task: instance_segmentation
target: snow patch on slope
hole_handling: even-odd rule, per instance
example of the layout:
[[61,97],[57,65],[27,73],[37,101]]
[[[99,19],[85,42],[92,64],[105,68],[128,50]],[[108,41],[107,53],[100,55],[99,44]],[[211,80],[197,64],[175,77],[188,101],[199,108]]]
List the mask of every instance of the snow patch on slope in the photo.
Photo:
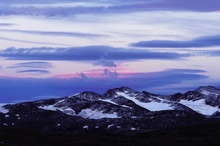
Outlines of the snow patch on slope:
[[5,114],[9,112],[9,110],[4,108],[3,106],[7,104],[1,104],[0,102],[0,113],[4,113]]
[[216,93],[207,91],[202,91],[201,93],[207,96],[213,95],[218,96],[220,94]]
[[72,116],[79,116],[83,118],[94,119],[112,118],[121,118],[119,117],[118,117],[116,112],[112,113],[113,114],[105,113],[102,111],[93,110],[89,109],[84,109],[78,114],[76,114],[74,110],[68,107],[55,107],[55,105],[46,105],[48,106],[43,106],[37,107],[44,110],[59,111],[63,112],[65,114]]
[[195,111],[200,113],[204,115],[208,115],[209,116],[214,114],[215,112],[220,111],[220,109],[217,107],[213,107],[209,105],[208,106],[205,102],[205,99],[201,99],[196,101],[180,100],[179,104],[180,103],[190,108]]
[[115,93],[119,96],[122,96],[128,99],[129,100],[133,101],[134,103],[142,107],[151,111],[155,111],[168,110],[174,110],[174,107],[170,106],[172,105],[167,103],[162,102],[158,102],[152,101],[148,103],[141,102],[134,97],[128,95],[122,92],[117,92]]
[[116,112],[115,112],[111,114],[107,113],[103,113],[103,111],[100,111],[88,109],[84,109],[77,115],[83,117],[83,118],[96,119],[111,118],[121,118],[119,117],[118,117]]
[[38,108],[46,110],[56,111],[60,111],[68,115],[74,116],[75,115],[76,115],[75,111],[72,109],[68,107],[56,107],[53,105],[50,105],[46,106],[42,106],[38,107]]

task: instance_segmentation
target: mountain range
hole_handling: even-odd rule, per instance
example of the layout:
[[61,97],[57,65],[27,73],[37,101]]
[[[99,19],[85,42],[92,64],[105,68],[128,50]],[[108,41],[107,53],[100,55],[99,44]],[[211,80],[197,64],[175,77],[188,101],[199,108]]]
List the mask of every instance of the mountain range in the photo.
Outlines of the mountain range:
[[203,86],[193,91],[189,91],[183,94],[182,93],[178,93],[171,95],[165,95],[153,94],[145,91],[139,92],[127,87],[123,87],[110,89],[101,95],[97,93],[87,91],[66,97],[27,102],[12,104],[0,104],[0,129],[9,128],[20,128],[33,129],[46,132],[66,131],[81,134],[89,133],[94,134],[120,134],[131,135],[153,131],[164,130],[168,129],[189,127],[216,123],[220,123],[220,89],[210,86]]

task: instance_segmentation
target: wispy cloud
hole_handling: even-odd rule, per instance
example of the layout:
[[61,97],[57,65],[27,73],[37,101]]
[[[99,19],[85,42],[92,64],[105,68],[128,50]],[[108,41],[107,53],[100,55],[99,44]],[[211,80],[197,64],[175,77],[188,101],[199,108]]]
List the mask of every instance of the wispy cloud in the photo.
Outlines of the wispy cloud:
[[76,2],[86,2],[90,0],[31,0],[33,1],[25,0],[11,0],[9,1],[1,1],[0,4],[12,4],[10,5],[15,4],[49,4],[58,3],[63,2],[61,3]]
[[220,1],[218,0],[211,0],[213,1],[207,0],[192,0],[194,1],[188,0],[181,1],[175,0],[161,0],[159,1],[155,1],[155,3],[151,3],[149,6],[149,8],[151,8],[155,10],[159,10],[182,11],[194,11],[203,12],[218,11],[220,8]]
[[117,67],[116,63],[114,61],[105,59],[103,58],[102,58],[100,59],[96,62],[93,64],[96,66],[111,67]]
[[185,57],[189,57],[191,55],[189,54],[183,54],[167,52],[152,52],[140,49],[134,49],[116,48],[108,46],[86,46],[84,47],[60,48],[52,48],[48,47],[36,48],[22,48],[18,49],[14,48],[9,48],[5,50],[0,51],[0,57],[3,57],[8,59],[19,60],[56,60],[77,61],[95,61],[105,58],[103,59],[110,60],[132,60],[151,59],[172,60],[176,60],[181,59]]
[[[149,1],[143,0],[133,1],[127,0],[125,1],[122,0],[118,1],[104,1],[105,4],[106,2],[111,3],[111,5],[109,6],[102,5],[96,6],[80,6],[59,7],[61,6],[53,7],[42,7],[32,6],[13,6],[13,2],[9,3],[12,5],[7,5],[9,2],[5,2],[2,4],[6,4],[0,7],[0,15],[19,15],[38,16],[53,17],[62,16],[62,17],[80,14],[94,14],[117,13],[123,13],[141,11],[193,11],[204,12],[219,11],[220,9],[220,4],[219,0],[212,0],[210,3],[210,0],[192,0],[194,1],[188,0],[181,1],[173,0],[161,0]],[[37,3],[42,4],[42,1],[36,2],[26,2],[25,0],[26,3],[33,4]],[[48,1],[43,3],[62,3],[57,1],[52,2],[53,1]],[[64,2],[78,2],[76,1],[61,1]],[[103,1],[94,1],[97,2],[102,3]],[[91,4],[90,0],[85,2],[90,2]],[[14,3],[18,3],[16,2],[14,1]]]
[[31,41],[27,41],[23,40],[15,39],[5,37],[1,37],[0,35],[0,40],[12,41],[13,42],[18,42],[31,44],[35,44],[48,45],[63,46],[69,46],[69,45],[58,43],[53,43],[45,42]]
[[216,50],[204,51],[202,50],[197,52],[199,53],[197,54],[201,55],[205,55],[208,56],[206,55],[211,56],[220,56],[220,50]]
[[105,7],[100,6],[100,7],[62,7],[47,7],[45,8],[29,6],[23,7],[7,6],[3,6],[5,7],[0,7],[0,15],[2,16],[13,15],[17,16],[15,15],[36,16],[53,17],[64,17],[73,16],[79,14],[89,14],[104,13],[105,11]]
[[17,71],[17,73],[25,73],[38,74],[49,74],[50,72],[46,70],[40,70],[37,69],[33,70],[25,70]]
[[50,63],[46,62],[24,62],[22,63],[16,63],[15,65],[7,67],[10,68],[46,68],[44,69],[48,68],[52,68],[54,66]]
[[196,38],[192,40],[184,41],[179,41],[161,40],[143,41],[142,41],[135,43],[131,44],[131,46],[137,47],[141,47],[158,48],[190,48],[197,47],[195,48],[202,47],[209,47],[220,46],[220,35],[217,35],[213,36],[204,36]]
[[0,27],[5,26],[12,26],[16,24],[8,23],[0,23]]
[[85,38],[89,37],[87,38],[96,37],[106,37],[109,35],[99,34],[86,33],[74,32],[70,32],[54,31],[44,31],[28,30],[21,30],[5,29],[0,29],[0,31],[5,32],[21,33],[31,34],[36,35],[43,35],[56,36],[60,36],[75,37],[81,37]]

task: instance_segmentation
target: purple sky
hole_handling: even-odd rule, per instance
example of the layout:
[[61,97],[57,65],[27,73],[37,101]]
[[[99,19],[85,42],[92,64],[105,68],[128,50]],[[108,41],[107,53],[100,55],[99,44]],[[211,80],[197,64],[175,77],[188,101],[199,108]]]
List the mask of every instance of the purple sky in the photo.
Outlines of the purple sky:
[[136,90],[140,91],[144,90],[150,92],[162,94],[173,94],[177,92],[185,92],[188,90],[192,90],[200,86],[210,85],[220,87],[220,79],[218,65],[220,61],[220,0],[214,0],[131,0],[83,0],[9,0],[0,3],[0,103],[24,101],[65,96],[71,95],[86,90],[103,93],[108,89],[123,86],[128,86]]

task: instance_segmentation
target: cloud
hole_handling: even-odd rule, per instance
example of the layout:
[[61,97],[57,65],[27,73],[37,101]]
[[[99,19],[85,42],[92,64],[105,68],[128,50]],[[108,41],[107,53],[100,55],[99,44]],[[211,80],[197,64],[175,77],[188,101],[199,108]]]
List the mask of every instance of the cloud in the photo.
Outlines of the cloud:
[[104,76],[113,78],[117,78],[118,77],[118,73],[115,71],[113,72],[107,69],[104,69]]
[[1,37],[0,35],[0,40],[4,40],[8,41],[17,42],[25,43],[34,44],[49,45],[63,46],[67,46],[69,45],[58,43],[52,43],[44,42],[30,41],[21,40],[15,39],[5,37]]
[[[193,69],[167,69],[167,70],[156,72],[152,72],[139,74],[141,78],[143,76],[148,76],[150,78],[155,78],[160,77],[158,78],[164,77],[164,79],[166,79],[165,77],[167,77],[173,80],[174,81],[167,81],[170,82],[175,82],[175,79],[177,79],[176,81],[178,82],[184,80],[192,80],[190,79],[194,80],[208,77],[204,75],[201,75],[201,73],[206,73],[206,71],[205,70]],[[134,74],[131,76],[136,76],[136,74]]]
[[[6,1],[2,2],[1,0],[0,4],[42,4],[47,3],[45,4],[50,3],[65,2],[78,1],[80,0],[31,0],[33,1],[25,0],[9,0],[11,1]],[[86,0],[82,0],[80,1],[84,1]]]
[[[209,83],[203,81],[209,77],[203,74],[206,72],[203,70],[181,69],[169,69],[164,71],[145,73],[117,73],[113,71],[108,70],[104,70],[103,74],[106,74],[107,78],[86,78],[87,76],[83,73],[79,73],[81,78],[77,77],[68,79],[54,78],[48,78],[44,79],[40,78],[0,78],[0,91],[1,95],[0,102],[10,102],[16,100],[29,100],[34,97],[45,96],[51,97],[56,96],[66,96],[71,95],[78,92],[85,91],[92,91],[100,93],[104,93],[107,89],[123,86],[127,86],[139,91],[150,89],[155,90],[161,87],[167,87],[174,84],[179,85],[183,82],[197,82],[193,86],[197,87],[200,82],[200,85],[205,85]],[[172,92],[167,89],[164,90],[157,90],[156,93],[161,94],[170,92],[170,94],[174,92],[173,88]],[[112,75],[113,77],[108,78]],[[12,91],[14,92],[7,92]],[[176,92],[180,91],[175,91]]]
[[87,74],[85,74],[81,72],[82,73],[78,73],[78,76],[84,79],[85,79],[89,78],[85,75]]
[[37,70],[25,70],[17,71],[17,73],[28,73],[41,74],[49,74],[50,72],[46,70],[39,70],[35,69]]
[[[91,2],[91,0],[31,0],[33,1],[25,0],[11,0],[9,1],[1,1],[0,4],[48,4],[65,3],[80,2],[84,3],[87,2]],[[104,0],[105,1],[101,0],[93,0],[93,2],[99,3],[97,2],[102,3],[102,2],[104,3],[108,2],[109,3],[121,3],[119,4],[128,3],[132,3],[135,1],[131,0]],[[150,2],[153,0],[137,0],[134,2],[144,2],[148,1]]]
[[12,26],[16,24],[8,23],[0,23],[0,27],[4,26],[2,27],[7,26]]
[[[8,5],[6,4],[9,4],[13,5],[13,4],[17,5],[18,4],[56,4],[65,3],[80,2],[91,2],[91,0],[39,0],[35,1],[25,0],[12,0],[8,1],[3,1],[0,3]],[[102,2],[99,0],[95,0],[92,2]],[[117,0],[111,0],[114,1],[119,1]],[[123,0],[126,1],[131,1],[129,0]],[[142,1],[144,0],[140,0],[138,1]]]
[[116,67],[118,66],[114,63],[115,62],[111,60],[107,60],[103,58],[101,59],[97,61],[99,62],[95,62],[94,65],[97,66],[110,67]]
[[[60,36],[75,37],[84,37],[82,38],[90,37],[88,38],[93,37],[106,37],[107,35],[100,34],[84,33],[74,32],[70,32],[54,31],[43,31],[27,30],[21,30],[5,29],[0,29],[0,31],[7,32],[22,33],[32,34],[37,35],[43,35],[56,36]],[[0,25],[1,27],[1,23]]]
[[[189,11],[206,12],[219,11],[220,9],[220,4],[219,0],[212,0],[210,3],[210,0],[192,0],[194,1],[188,0],[181,1],[175,0],[160,0],[150,1],[143,0],[133,1],[129,0],[123,1],[124,0],[114,1],[111,0],[107,1],[94,1],[97,3],[103,3],[103,7],[102,5],[94,6],[76,6],[62,7],[58,5],[57,7],[42,7],[30,5],[31,6],[25,5],[27,6],[12,5],[17,3],[19,3],[14,1],[12,2],[2,2],[2,4],[0,8],[0,15],[21,15],[34,16],[57,17],[64,17],[81,14],[95,14],[118,13],[124,13],[142,11]],[[68,3],[80,2],[78,1],[54,1],[50,0],[45,2],[39,1],[40,2],[33,1],[35,2],[29,2],[25,1],[22,3],[31,4],[55,3],[65,3],[70,2]],[[105,3],[109,3],[112,5],[107,6],[106,7]],[[82,2],[93,3],[90,1],[80,1]]]
[[26,62],[22,63],[18,63],[12,66],[7,67],[10,68],[43,68],[48,69],[46,68],[51,68],[54,66],[50,63],[46,62]]
[[201,54],[207,54],[213,56],[220,56],[220,50],[214,50],[212,51],[201,51]]
[[105,12],[105,8],[104,6],[94,7],[83,7],[79,6],[75,7],[40,7],[28,6],[24,7],[10,6],[6,6],[4,7],[0,7],[0,15],[2,16],[13,15],[17,16],[21,15],[30,16],[35,16],[54,17],[64,17],[73,16],[79,14],[90,14],[103,13]]
[[158,48],[190,48],[197,47],[195,48],[205,47],[209,47],[220,46],[220,35],[217,35],[213,36],[204,36],[196,38],[191,40],[185,41],[179,41],[161,40],[143,41],[142,41],[135,43],[131,44],[131,46],[136,47],[141,47]]
[[[60,48],[40,47],[42,48],[22,48],[18,49],[14,48],[10,48],[0,51],[0,57],[1,57],[14,60],[55,60],[76,61],[96,61],[104,58],[106,60],[120,60],[118,61],[127,60],[136,60],[147,59],[176,60],[181,59],[185,57],[189,57],[191,55],[189,54],[183,54],[167,52],[152,52],[140,49],[133,49],[117,48],[106,46],[86,46],[84,47]],[[107,62],[102,63],[102,65],[106,65],[106,63],[112,63],[107,61]]]
[[155,1],[155,3],[151,3],[149,7],[154,8],[152,9],[163,10],[180,11],[194,11],[203,12],[218,11],[220,8],[220,1],[218,0],[211,0],[213,1],[207,0],[192,0],[194,1],[188,0],[181,1],[177,0],[162,0],[160,1]]
[[201,56],[199,55],[204,56],[220,56],[220,50],[199,50],[198,52],[197,50],[197,55],[198,55]]

